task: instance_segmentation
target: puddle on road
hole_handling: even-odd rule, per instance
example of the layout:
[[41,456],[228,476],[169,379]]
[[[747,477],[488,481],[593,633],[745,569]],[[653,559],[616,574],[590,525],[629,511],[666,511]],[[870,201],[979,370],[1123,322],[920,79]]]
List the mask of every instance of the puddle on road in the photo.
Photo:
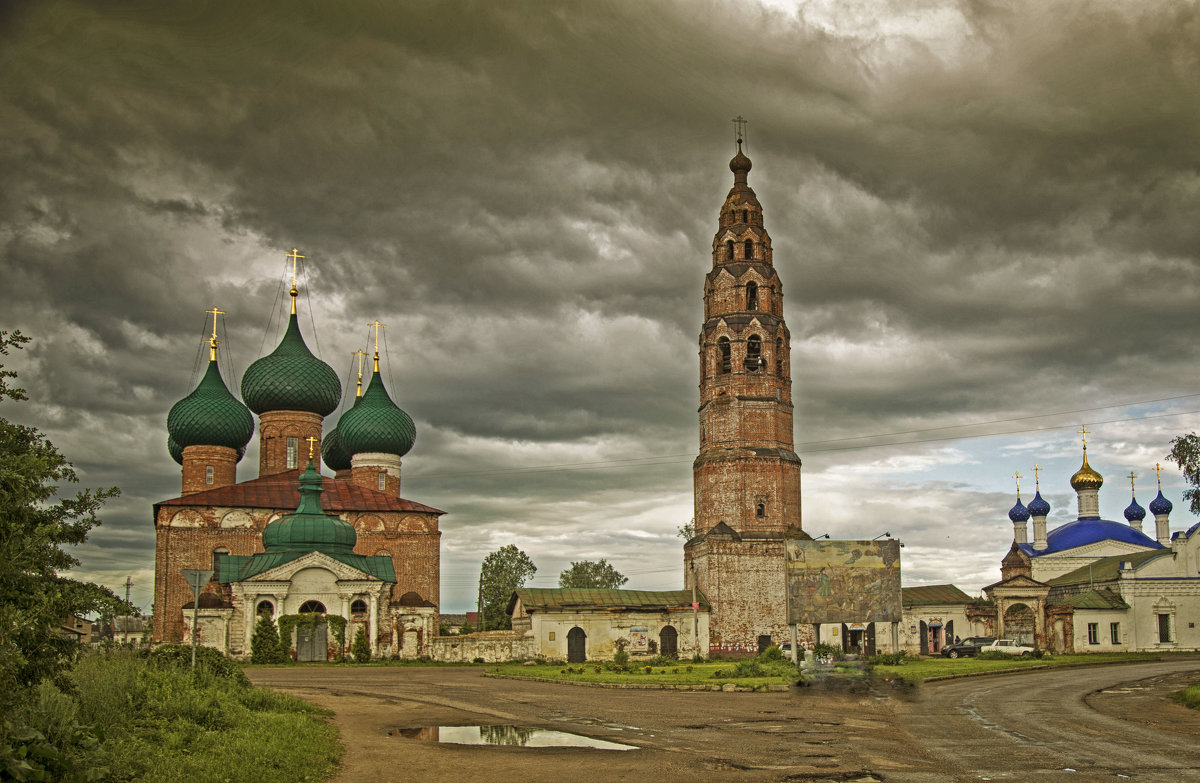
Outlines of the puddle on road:
[[613,742],[565,732],[538,728],[509,725],[465,725],[461,726],[435,726],[392,729],[388,735],[425,742],[444,744],[508,746],[532,748],[561,747],[581,747],[621,751],[637,749],[636,746]]

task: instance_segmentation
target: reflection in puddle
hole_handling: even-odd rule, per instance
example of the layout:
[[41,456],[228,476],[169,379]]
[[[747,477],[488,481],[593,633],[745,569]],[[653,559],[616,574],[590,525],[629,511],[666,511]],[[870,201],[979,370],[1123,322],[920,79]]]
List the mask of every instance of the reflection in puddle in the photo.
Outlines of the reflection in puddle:
[[585,747],[610,750],[636,750],[635,746],[607,741],[570,733],[545,729],[507,725],[489,725],[485,726],[439,726],[395,729],[389,732],[392,736],[444,744],[485,745],[498,745],[524,747]]

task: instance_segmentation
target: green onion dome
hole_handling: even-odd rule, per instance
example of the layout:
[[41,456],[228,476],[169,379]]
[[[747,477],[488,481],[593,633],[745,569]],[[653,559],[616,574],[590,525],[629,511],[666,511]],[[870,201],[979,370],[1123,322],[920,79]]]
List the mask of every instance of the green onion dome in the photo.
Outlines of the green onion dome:
[[253,418],[248,409],[229,392],[222,379],[216,359],[211,359],[205,374],[196,388],[171,408],[166,422],[169,435],[168,448],[174,443],[180,455],[177,461],[182,461],[182,449],[195,445],[222,446],[242,451],[253,435]]
[[270,411],[305,411],[325,416],[337,409],[341,396],[340,381],[332,368],[312,354],[305,343],[298,326],[297,315],[292,313],[283,339],[272,353],[253,362],[243,376],[241,388],[243,398],[250,409],[259,414]]
[[[346,450],[336,425],[330,432],[323,437],[321,451],[323,461],[328,468],[336,472],[347,470],[352,468],[351,456]],[[356,396],[354,406],[358,405],[362,398]]]
[[361,400],[341,416],[337,428],[344,449],[350,456],[368,452],[392,454],[402,456],[412,448],[416,435],[415,426],[411,418],[393,402],[384,387],[380,373],[377,368]]
[[296,511],[268,524],[262,532],[263,545],[267,552],[295,552],[306,553],[314,551],[351,554],[357,540],[357,534],[353,526],[337,517],[325,513],[321,504],[320,496],[323,491],[323,478],[310,460],[305,471],[300,474],[299,479],[301,500]]

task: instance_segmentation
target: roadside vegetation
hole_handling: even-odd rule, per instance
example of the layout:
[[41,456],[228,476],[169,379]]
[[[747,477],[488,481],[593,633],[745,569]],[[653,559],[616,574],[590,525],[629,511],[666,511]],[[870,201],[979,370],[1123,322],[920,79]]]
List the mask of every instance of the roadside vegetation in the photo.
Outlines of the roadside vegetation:
[[326,780],[335,769],[341,752],[336,729],[321,717],[325,713],[295,698],[251,686],[238,665],[213,650],[199,648],[195,674],[190,669],[191,647],[170,644],[147,654],[120,647],[83,653],[58,684],[43,680],[9,718],[25,730],[9,738],[8,756],[0,770],[0,780],[113,781],[180,783],[277,783]]
[[1149,661],[1162,659],[1163,655],[1158,653],[1113,653],[1109,654],[1063,654],[1036,658],[1028,656],[981,656],[955,659],[943,658],[908,658],[900,665],[874,665],[873,672],[876,676],[901,680],[915,684],[934,678],[969,675],[1034,668],[1060,667],[1122,662]]
[[505,664],[492,669],[488,672],[503,676],[605,684],[674,686],[679,685],[718,687],[728,684],[754,688],[795,683],[799,678],[796,668],[776,647],[770,647],[757,657],[738,660],[677,660],[661,656],[648,660],[631,660],[624,649],[618,649],[613,661],[592,661],[571,665],[560,661],[550,661],[531,666],[519,663]]
[[1172,699],[1177,703],[1190,709],[1196,710],[1200,709],[1200,684],[1196,684],[1176,692],[1172,694]]

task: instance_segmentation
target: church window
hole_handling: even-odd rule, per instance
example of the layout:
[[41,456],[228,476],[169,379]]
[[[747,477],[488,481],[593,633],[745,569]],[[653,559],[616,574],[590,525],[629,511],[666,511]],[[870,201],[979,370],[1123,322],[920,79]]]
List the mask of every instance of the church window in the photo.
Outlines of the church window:
[[775,370],[777,375],[783,375],[783,356],[784,354],[782,338],[777,338],[775,349]]
[[205,471],[206,484],[210,484],[210,485],[214,483],[214,467],[211,465],[207,465]]
[[754,372],[761,371],[765,363],[761,355],[762,349],[761,338],[756,335],[751,335],[747,341],[747,351],[744,366],[747,371]]
[[225,559],[225,556],[229,554],[229,547],[224,546],[220,546],[213,550],[212,557],[212,567],[214,579],[221,575],[221,561]]
[[361,599],[357,599],[351,603],[350,610],[352,614],[365,614],[367,611],[367,605],[365,601]]
[[298,437],[289,437],[286,438],[286,469],[294,469],[298,467]]
[[726,243],[726,261],[734,261],[734,244],[733,240],[728,240]]
[[1099,623],[1087,623],[1088,645],[1099,645]]
[[385,471],[380,471],[377,475],[377,484],[378,490],[382,491],[386,490],[386,479],[387,475]]
[[765,504],[759,502],[756,507],[756,516],[762,518],[760,517],[765,517]]
[[310,600],[304,602],[299,609],[300,614],[318,613],[322,614],[326,613],[326,608],[323,603],[315,600]]
[[1171,630],[1171,615],[1168,613],[1157,613],[1158,639],[1158,643],[1169,643],[1173,641]]
[[266,600],[259,602],[256,607],[256,615],[262,615],[264,614],[273,616],[274,612],[273,602]]
[[731,370],[731,346],[728,337],[721,337],[718,341],[718,346],[720,354],[721,368],[721,373],[729,373]]
[[1114,644],[1121,644],[1121,623],[1108,623],[1108,640]]
[[757,284],[751,281],[746,284],[746,306],[747,310],[758,310],[758,289]]
[[747,239],[744,244],[744,256],[746,260],[752,260],[754,257],[754,245],[752,240]]
[[749,218],[748,217],[748,210],[743,210],[742,213],[742,222],[744,223],[748,222]]

